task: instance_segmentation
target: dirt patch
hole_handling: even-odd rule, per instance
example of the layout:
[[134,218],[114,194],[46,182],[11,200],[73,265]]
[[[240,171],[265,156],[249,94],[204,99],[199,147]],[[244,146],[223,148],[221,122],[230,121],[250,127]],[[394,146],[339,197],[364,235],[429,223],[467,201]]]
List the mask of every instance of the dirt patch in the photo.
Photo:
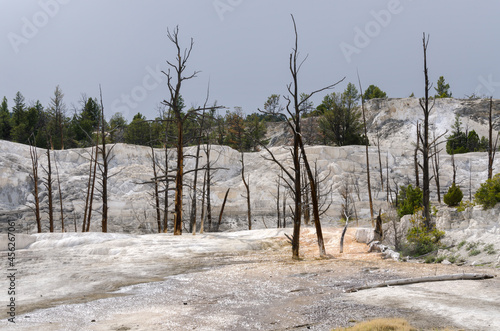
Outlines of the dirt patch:
[[[453,265],[405,263],[381,259],[380,254],[367,253],[367,245],[354,242],[354,229],[348,229],[343,254],[338,253],[341,229],[324,229],[326,248],[331,257],[327,259],[319,259],[314,230],[304,229],[301,239],[302,261],[291,260],[291,249],[285,238],[279,238],[266,250],[228,254],[214,254],[198,257],[204,266],[199,272],[172,275],[159,282],[147,282],[126,287],[114,293],[120,296],[79,303],[68,296],[66,304],[51,308],[33,311],[19,317],[16,327],[21,330],[195,330],[329,330],[335,327],[351,326],[356,322],[382,317],[404,317],[413,325],[422,329],[442,327],[477,330],[496,329],[493,319],[500,310],[500,283],[497,278],[485,281],[461,281],[420,284],[363,291],[347,294],[344,290],[360,285],[393,279],[445,274],[479,272],[498,275],[498,269],[473,267],[460,267]],[[108,274],[113,277],[113,268],[109,265]]]

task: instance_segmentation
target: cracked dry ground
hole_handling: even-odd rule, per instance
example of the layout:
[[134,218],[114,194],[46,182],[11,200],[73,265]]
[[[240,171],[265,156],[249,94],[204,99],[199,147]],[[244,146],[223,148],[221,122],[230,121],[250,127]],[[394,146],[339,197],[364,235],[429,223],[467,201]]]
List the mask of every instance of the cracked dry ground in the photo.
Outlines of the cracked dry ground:
[[289,246],[284,239],[277,239],[280,243],[262,251],[233,254],[215,254],[199,257],[202,270],[170,276],[163,281],[138,284],[123,289],[118,296],[75,304],[69,298],[65,304],[26,314],[22,330],[82,330],[323,330],[352,325],[356,322],[379,317],[404,317],[421,330],[448,326],[452,329],[496,330],[495,316],[500,310],[500,283],[498,278],[482,281],[458,281],[429,283],[369,290],[348,294],[343,291],[354,286],[391,279],[458,273],[488,273],[498,276],[498,269],[435,264],[404,263],[381,259],[379,254],[367,253],[367,245],[353,242],[354,228],[348,231],[343,255],[338,254],[341,229],[324,229],[327,252],[332,255],[327,259],[318,259],[315,233],[309,229],[304,229],[301,242],[302,261],[292,261]]

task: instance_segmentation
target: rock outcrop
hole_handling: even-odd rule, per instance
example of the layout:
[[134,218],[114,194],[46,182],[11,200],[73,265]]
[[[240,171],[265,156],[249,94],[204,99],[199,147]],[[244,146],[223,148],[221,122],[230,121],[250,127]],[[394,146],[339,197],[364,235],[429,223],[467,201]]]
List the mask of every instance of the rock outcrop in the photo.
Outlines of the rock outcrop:
[[[372,140],[378,131],[380,138],[380,151],[384,184],[380,180],[379,154],[376,145],[369,148],[372,187],[376,210],[385,210],[387,201],[387,181],[390,187],[390,200],[395,198],[396,185],[404,185],[414,182],[413,143],[415,139],[415,122],[422,115],[416,98],[403,99],[373,100],[368,103],[370,133]],[[118,144],[112,150],[113,158],[110,164],[109,201],[109,231],[132,233],[150,233],[156,230],[155,210],[151,196],[152,185],[147,183],[153,175],[148,147]],[[340,217],[342,199],[339,190],[348,183],[358,218],[369,218],[369,208],[366,184],[365,146],[332,147],[328,146],[310,146],[306,148],[310,162],[315,162],[324,192],[332,192],[325,197],[326,205],[331,204],[329,211],[323,217],[323,223],[336,222]],[[32,211],[33,201],[29,146],[4,141],[0,141],[0,231],[5,232],[5,224],[8,219],[15,219],[23,232],[34,232],[36,228]],[[214,174],[211,201],[217,216],[227,188],[231,189],[228,197],[221,229],[243,229],[246,225],[246,204],[244,198],[245,192],[240,173],[240,153],[226,146],[212,146],[211,160],[216,160],[214,166],[220,168]],[[54,152],[59,167],[62,189],[66,229],[73,231],[81,228],[82,211],[85,201],[90,149],[75,149]],[[276,226],[276,193],[279,168],[267,159],[267,151],[245,154],[245,170],[250,182],[254,223],[257,228]],[[450,128],[456,112],[463,116],[462,122],[482,135],[487,133],[487,101],[468,101],[452,99],[437,100],[431,120],[435,125],[437,135]],[[457,182],[461,187],[467,200],[487,177],[487,153],[469,153],[455,156],[455,163],[457,167]],[[441,166],[440,170],[441,194],[445,193],[452,181],[452,166],[450,156],[441,151]],[[278,160],[291,165],[289,147],[270,147]],[[48,229],[47,205],[48,197],[44,186],[40,184],[40,199],[43,210],[44,231]],[[91,229],[100,232],[99,197],[97,193]],[[43,150],[38,150],[41,165],[46,165],[46,158]],[[194,165],[194,158],[187,158],[185,168],[192,169]],[[276,129],[273,133],[277,141],[286,142]],[[436,200],[436,189],[432,180],[431,187],[432,198]],[[192,194],[188,184],[185,191],[187,202]],[[194,154],[194,147],[185,149],[187,154]],[[495,168],[499,169],[500,158],[496,157]],[[187,184],[193,179],[191,174],[186,176]],[[40,170],[39,174],[43,182],[45,174]],[[186,216],[189,212],[189,205],[185,204]],[[58,214],[55,223],[60,228]],[[498,110],[499,102],[495,100],[495,106]],[[163,151],[158,150],[158,156],[163,155]]]

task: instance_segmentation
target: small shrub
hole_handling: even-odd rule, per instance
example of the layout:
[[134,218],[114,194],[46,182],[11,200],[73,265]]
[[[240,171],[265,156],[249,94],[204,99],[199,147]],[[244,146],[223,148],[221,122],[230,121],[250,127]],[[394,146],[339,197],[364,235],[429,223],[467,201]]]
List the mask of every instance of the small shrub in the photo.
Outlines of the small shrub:
[[407,187],[401,185],[400,190],[398,197],[398,216],[401,217],[405,215],[410,215],[414,214],[415,210],[419,208],[422,204],[423,194],[422,190],[418,187],[414,188],[410,183]]
[[436,258],[435,263],[440,263],[446,259],[446,257],[444,256],[440,256]]
[[496,174],[492,179],[488,179],[485,183],[482,183],[479,189],[476,193],[474,197],[478,204],[482,205],[484,210],[494,207],[500,200],[500,174]]
[[434,263],[436,261],[436,257],[432,255],[428,256],[427,256],[424,261],[424,263]]
[[467,243],[466,247],[465,247],[467,251],[470,251],[475,249],[482,243],[480,242],[469,242],[471,243]]
[[458,256],[452,255],[451,255],[447,257],[447,259],[451,264],[452,262],[452,264],[456,262],[458,258],[456,257]]
[[475,205],[474,203],[469,201],[469,200],[462,201],[464,200],[462,200],[459,205],[456,209],[458,212],[462,212],[468,209],[469,208],[473,207]]
[[448,191],[444,196],[444,202],[449,206],[458,206],[462,200],[463,196],[463,194],[459,186],[456,186],[455,183],[452,183],[452,186],[449,187]]
[[413,256],[419,256],[424,255],[438,249],[440,240],[444,237],[445,233],[434,228],[430,230],[426,228],[425,224],[421,215],[421,209],[418,209],[413,215],[410,221],[412,225],[407,234],[407,238],[409,245],[407,253]]
[[495,249],[493,244],[489,244],[484,247],[485,252],[489,255],[493,255],[497,253],[497,251]]
[[457,248],[458,247],[459,250],[461,248],[464,247],[464,245],[468,242],[464,240],[463,239],[460,243],[459,241]]
[[478,249],[475,248],[469,251],[469,256],[476,256],[480,254],[482,252]]

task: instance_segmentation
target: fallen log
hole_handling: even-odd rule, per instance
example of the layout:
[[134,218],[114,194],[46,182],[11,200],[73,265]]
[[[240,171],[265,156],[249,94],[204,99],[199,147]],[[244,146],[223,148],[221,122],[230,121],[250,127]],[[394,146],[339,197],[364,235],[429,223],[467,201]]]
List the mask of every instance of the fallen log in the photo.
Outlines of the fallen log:
[[493,278],[496,276],[485,274],[455,274],[435,276],[430,276],[415,278],[411,278],[391,280],[385,281],[378,283],[351,288],[346,290],[347,293],[356,292],[362,290],[384,287],[393,286],[405,285],[418,283],[431,282],[441,281],[464,280],[480,280]]

